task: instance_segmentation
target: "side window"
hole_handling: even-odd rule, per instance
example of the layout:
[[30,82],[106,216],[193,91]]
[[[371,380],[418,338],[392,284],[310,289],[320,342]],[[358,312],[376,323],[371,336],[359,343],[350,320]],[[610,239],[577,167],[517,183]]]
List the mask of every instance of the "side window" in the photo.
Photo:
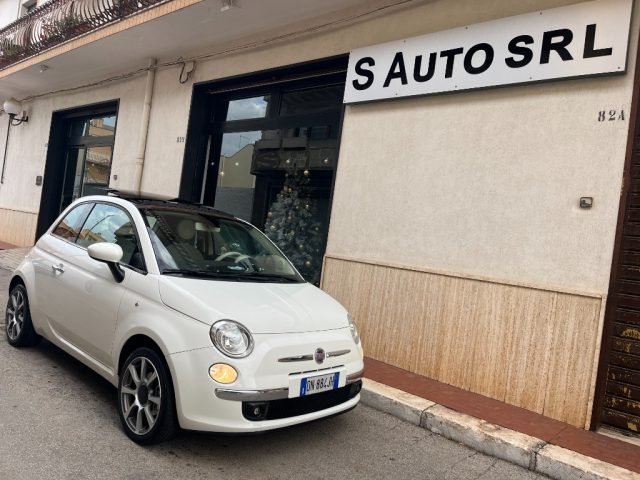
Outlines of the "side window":
[[53,231],[52,234],[73,242],[75,242],[82,226],[86,218],[94,204],[92,203],[84,203],[71,210],[60,222]]
[[129,265],[140,269],[144,269],[144,263],[142,259],[142,254],[139,249],[139,245],[132,222],[127,213],[120,208],[112,205],[104,204],[97,204],[87,218],[78,237],[77,244],[83,247],[87,247],[93,243],[102,242],[114,243],[120,246],[123,251],[123,255],[121,263]]

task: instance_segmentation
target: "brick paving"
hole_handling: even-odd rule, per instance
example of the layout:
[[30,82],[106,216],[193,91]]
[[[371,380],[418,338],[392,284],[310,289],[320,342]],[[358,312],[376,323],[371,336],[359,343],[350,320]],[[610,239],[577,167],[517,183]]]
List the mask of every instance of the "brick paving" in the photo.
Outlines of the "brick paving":
[[365,377],[434,402],[459,412],[538,438],[547,442],[632,471],[640,473],[640,447],[632,444],[590,431],[584,430],[524,409],[517,407],[424,377],[370,358],[365,358]]
[[13,271],[19,264],[25,256],[29,251],[31,247],[25,248],[15,248],[3,250],[0,250],[0,268],[7,270]]

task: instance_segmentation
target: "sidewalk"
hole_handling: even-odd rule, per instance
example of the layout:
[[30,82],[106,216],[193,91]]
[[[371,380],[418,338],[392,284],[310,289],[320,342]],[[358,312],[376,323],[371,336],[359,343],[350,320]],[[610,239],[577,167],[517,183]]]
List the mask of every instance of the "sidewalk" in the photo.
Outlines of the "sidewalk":
[[514,463],[555,479],[640,479],[640,447],[600,434],[580,429],[521,408],[513,406],[424,377],[366,357],[365,362],[365,383],[362,396],[363,403],[401,418],[477,450]]
[[16,248],[14,247],[6,249],[2,248],[3,243],[0,243],[0,268],[7,270],[13,271],[19,264],[25,256],[29,251],[31,247],[21,248]]

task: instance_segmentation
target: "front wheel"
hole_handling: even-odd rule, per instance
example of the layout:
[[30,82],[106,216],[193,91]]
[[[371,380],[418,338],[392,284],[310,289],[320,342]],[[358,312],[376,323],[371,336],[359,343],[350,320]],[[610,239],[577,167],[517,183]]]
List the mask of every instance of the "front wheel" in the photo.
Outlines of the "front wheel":
[[178,428],[172,384],[167,367],[161,357],[152,349],[144,347],[137,349],[131,353],[125,362],[121,373],[118,387],[119,407],[119,415],[126,434],[136,443],[146,445],[162,442],[174,436],[177,432]]
[[11,289],[6,309],[5,322],[5,330],[7,339],[10,345],[17,347],[23,347],[34,346],[40,341],[41,337],[35,332],[31,319],[27,294],[26,289],[22,284],[17,284]]

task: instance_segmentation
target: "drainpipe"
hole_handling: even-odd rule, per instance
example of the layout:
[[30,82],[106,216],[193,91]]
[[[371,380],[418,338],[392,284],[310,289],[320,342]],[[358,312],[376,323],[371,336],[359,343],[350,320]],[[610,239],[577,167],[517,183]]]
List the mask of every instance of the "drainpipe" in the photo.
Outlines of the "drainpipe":
[[136,156],[134,178],[134,188],[136,193],[140,193],[144,165],[150,115],[152,103],[152,98],[155,79],[155,69],[157,60],[152,58],[149,62],[149,69],[147,73],[143,111],[138,144],[138,151]]
[[6,137],[4,149],[4,153],[1,172],[0,175],[0,184],[4,184],[5,176],[5,172],[7,156],[9,138],[10,134],[11,124],[11,118],[8,119],[8,120]]

